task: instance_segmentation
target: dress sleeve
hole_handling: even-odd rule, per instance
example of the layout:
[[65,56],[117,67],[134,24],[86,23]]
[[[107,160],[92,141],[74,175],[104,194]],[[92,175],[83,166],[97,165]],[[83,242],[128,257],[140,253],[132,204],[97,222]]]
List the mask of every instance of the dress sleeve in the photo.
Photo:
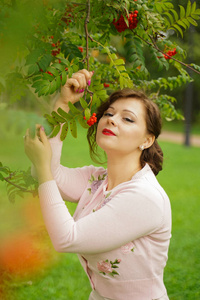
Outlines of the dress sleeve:
[[120,192],[116,195],[102,208],[76,221],[74,221],[61,197],[55,181],[49,181],[40,185],[39,190],[39,194],[42,212],[48,233],[55,249],[59,252],[69,252],[91,254],[100,253],[110,251],[142,236],[147,235],[155,231],[161,225],[163,217],[163,211],[160,206],[156,204],[156,201],[150,201],[152,196],[154,200],[158,195],[146,190],[145,192],[136,187],[135,190],[127,190]]
[[95,167],[93,166],[86,167],[80,168],[71,168],[65,167],[60,164],[61,155],[63,143],[60,139],[58,134],[57,136],[49,140],[51,145],[52,151],[52,155],[51,168],[53,177],[56,182],[60,192],[63,199],[74,202],[78,202],[85,189],[87,185],[92,172],[94,172]]

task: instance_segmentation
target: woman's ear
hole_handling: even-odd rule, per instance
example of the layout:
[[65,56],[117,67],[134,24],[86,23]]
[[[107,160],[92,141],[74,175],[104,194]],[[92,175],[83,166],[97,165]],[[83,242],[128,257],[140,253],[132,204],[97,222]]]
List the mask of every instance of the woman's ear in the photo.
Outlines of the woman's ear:
[[145,149],[149,148],[150,147],[151,147],[155,140],[155,136],[152,134],[148,134],[144,143],[145,144],[143,144]]

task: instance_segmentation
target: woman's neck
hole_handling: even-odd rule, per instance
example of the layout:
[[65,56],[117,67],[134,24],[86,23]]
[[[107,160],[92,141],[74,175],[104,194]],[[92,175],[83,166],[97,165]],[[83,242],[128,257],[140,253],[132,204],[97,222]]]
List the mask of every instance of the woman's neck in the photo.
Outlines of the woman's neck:
[[107,190],[111,190],[112,189],[121,183],[131,180],[132,177],[142,168],[140,162],[140,157],[135,158],[137,157],[123,156],[124,157],[116,156],[111,155],[113,156],[107,157],[108,161],[107,165],[108,177],[108,183]]

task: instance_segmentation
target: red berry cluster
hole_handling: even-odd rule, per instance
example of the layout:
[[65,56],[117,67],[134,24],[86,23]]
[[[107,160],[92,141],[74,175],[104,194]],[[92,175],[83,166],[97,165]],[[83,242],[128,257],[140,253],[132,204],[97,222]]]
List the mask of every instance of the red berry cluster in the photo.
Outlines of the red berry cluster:
[[121,32],[126,30],[127,29],[135,29],[137,26],[138,22],[137,18],[138,12],[136,9],[134,12],[130,12],[129,14],[128,21],[129,26],[128,27],[124,19],[123,15],[121,15],[119,19],[117,21],[113,20],[113,23],[118,32]]
[[[53,76],[53,75],[50,71],[46,71],[45,73],[49,74],[49,75]],[[40,71],[43,72],[45,72],[43,70],[41,67]]]
[[64,22],[66,22],[64,23],[68,26],[70,22],[71,24],[72,20],[70,19],[72,16],[72,14],[67,12],[67,10],[61,20]]
[[[61,49],[60,47],[59,49],[60,43],[60,41],[59,41],[55,43],[50,44],[53,45],[51,46],[57,49],[53,49],[51,53],[54,57],[55,56],[60,53]],[[53,36],[50,37],[53,38]]]
[[105,89],[106,88],[110,86],[109,84],[105,83],[104,84]]
[[[92,113],[94,114],[89,118],[91,119],[87,120],[87,124],[90,126],[92,126],[95,122],[96,124],[97,120],[96,113]],[[84,115],[84,120],[86,120],[86,118]]]
[[170,50],[165,54],[163,54],[164,58],[167,59],[171,59],[171,56],[175,56],[173,55],[177,54],[176,48],[172,49],[174,50]]
[[83,47],[78,47],[79,51],[82,52],[83,52]]

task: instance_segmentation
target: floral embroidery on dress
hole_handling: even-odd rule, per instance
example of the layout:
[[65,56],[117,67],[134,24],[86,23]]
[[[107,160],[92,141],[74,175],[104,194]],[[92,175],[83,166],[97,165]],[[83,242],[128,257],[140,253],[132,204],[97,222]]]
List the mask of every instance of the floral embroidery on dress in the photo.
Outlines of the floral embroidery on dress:
[[90,193],[94,194],[102,183],[102,182],[105,178],[107,174],[99,175],[97,179],[95,178],[93,174],[92,174],[90,179],[89,180],[90,185],[91,183],[91,188],[88,188],[89,193]]
[[110,197],[111,193],[110,191],[101,201],[96,208],[96,209],[93,210],[93,212],[98,210],[104,206],[110,201],[112,197]]
[[97,263],[97,267],[99,271],[99,273],[103,273],[101,274],[105,275],[107,274],[112,276],[119,275],[119,273],[114,269],[119,268],[118,265],[121,261],[121,259],[116,259],[114,262],[106,260],[105,261],[101,260],[101,261]]
[[127,254],[133,252],[134,252],[135,247],[133,243],[131,242],[128,243],[120,248],[123,254]]

